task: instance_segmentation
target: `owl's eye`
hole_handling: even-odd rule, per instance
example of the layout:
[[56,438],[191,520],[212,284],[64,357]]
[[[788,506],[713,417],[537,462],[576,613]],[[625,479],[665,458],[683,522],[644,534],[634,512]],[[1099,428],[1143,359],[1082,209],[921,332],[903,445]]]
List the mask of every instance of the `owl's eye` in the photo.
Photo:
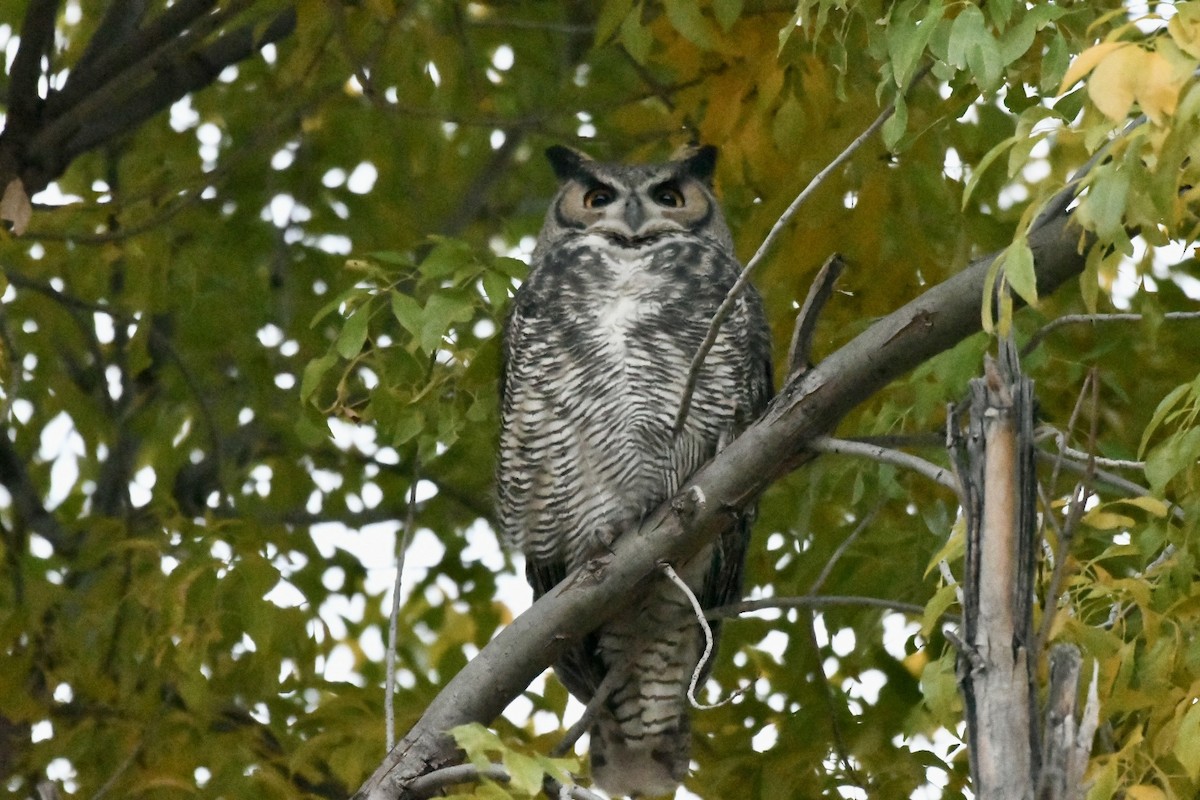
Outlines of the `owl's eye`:
[[665,185],[657,188],[653,191],[653,198],[655,202],[662,206],[670,208],[676,208],[684,205],[684,199],[680,191],[674,187],[669,185]]
[[583,202],[586,208],[591,209],[602,208],[612,203],[615,198],[615,194],[613,190],[607,187],[602,186],[591,189],[584,195]]

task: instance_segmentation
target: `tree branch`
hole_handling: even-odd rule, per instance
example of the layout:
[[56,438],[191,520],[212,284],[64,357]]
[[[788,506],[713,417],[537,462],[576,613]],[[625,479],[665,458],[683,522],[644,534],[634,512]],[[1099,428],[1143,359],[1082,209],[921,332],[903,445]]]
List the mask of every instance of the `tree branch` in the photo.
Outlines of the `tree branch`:
[[10,77],[5,134],[16,138],[19,149],[26,135],[34,129],[40,120],[42,102],[38,94],[38,85],[43,73],[42,59],[47,56],[53,43],[59,0],[31,0],[27,7],[20,35],[20,44],[10,71]]
[[951,470],[916,456],[896,450],[869,443],[826,437],[821,437],[810,443],[810,447],[819,452],[862,457],[911,470],[956,493],[961,494],[961,488],[957,479]]
[[62,156],[67,162],[79,155],[120,134],[130,130],[163,110],[188,93],[206,87],[228,66],[244,60],[265,45],[281,40],[291,34],[296,24],[296,11],[290,8],[278,13],[264,26],[247,24],[221,37],[205,48],[188,55],[162,72],[122,103],[111,107],[95,107],[91,116],[83,115],[79,125],[62,145]]
[[[217,0],[179,0],[155,18],[144,28],[135,32],[129,32],[121,39],[110,39],[105,35],[105,23],[119,8],[121,13],[144,4],[136,2],[114,3],[104,21],[93,36],[84,55],[71,73],[65,86],[48,100],[48,115],[56,117],[117,77],[129,77],[122,75],[128,68],[147,58],[148,54],[159,55],[161,47],[172,42],[192,24],[216,5]],[[128,23],[122,19],[122,29]]]
[[[699,490],[708,500],[684,523],[667,501],[637,529],[624,534],[614,543],[612,556],[582,572],[571,575],[510,624],[451,680],[418,721],[359,790],[357,797],[378,800],[415,796],[406,789],[416,776],[457,761],[457,749],[444,732],[467,721],[490,721],[564,650],[568,643],[609,619],[636,595],[638,585],[664,561],[680,564],[728,528],[739,510],[752,502],[775,480],[816,456],[808,446],[817,436],[826,435],[854,408],[901,375],[980,330],[985,277],[996,254],[983,257],[878,322],[809,371],[786,384],[762,416],[682,487],[679,496]],[[1041,297],[1084,270],[1086,249],[1094,241],[1065,215],[1046,223],[1030,235]]]
[[835,253],[827,259],[812,282],[805,300],[797,315],[789,348],[786,364],[786,374],[789,379],[796,373],[807,370],[811,365],[811,356],[812,342],[820,314],[832,293],[834,285],[846,266],[840,254]]
[[[1140,313],[1111,313],[1107,314],[1079,314],[1065,315],[1052,320],[1035,332],[1021,350],[1022,358],[1035,350],[1048,335],[1060,328],[1069,325],[1088,323],[1095,324],[1118,322],[1137,322],[1143,319],[1144,315]],[[1185,312],[1181,311],[1164,313],[1161,319],[1170,321],[1191,320],[1200,320],[1200,311],[1192,312]]]
[[[923,605],[884,598],[859,596],[813,595],[773,597],[748,600],[708,610],[705,615],[710,619],[724,619],[737,617],[743,614],[770,609],[806,609],[840,607],[861,607],[876,608],[914,615],[921,615],[926,611]],[[957,620],[951,615],[945,615],[946,619]]]

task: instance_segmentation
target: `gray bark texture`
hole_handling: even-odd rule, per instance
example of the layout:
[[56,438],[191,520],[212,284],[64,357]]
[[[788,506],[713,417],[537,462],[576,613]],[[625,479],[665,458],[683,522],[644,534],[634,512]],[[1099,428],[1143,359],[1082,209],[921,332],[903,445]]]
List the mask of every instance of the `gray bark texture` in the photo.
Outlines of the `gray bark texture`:
[[1014,343],[1002,342],[1001,365],[986,361],[984,378],[972,380],[966,428],[955,435],[955,458],[963,491],[967,528],[963,605],[963,623],[959,657],[959,681],[964,701],[973,789],[978,800],[1082,800],[1087,793],[1082,781],[1098,717],[1095,679],[1081,720],[1077,718],[1081,656],[1074,645],[1056,645],[1050,655],[1050,681],[1044,723],[1039,719],[1034,666],[1041,656],[1033,623],[1034,578],[1038,545],[1036,451],[1033,435],[1035,404],[1032,381],[1020,374]]

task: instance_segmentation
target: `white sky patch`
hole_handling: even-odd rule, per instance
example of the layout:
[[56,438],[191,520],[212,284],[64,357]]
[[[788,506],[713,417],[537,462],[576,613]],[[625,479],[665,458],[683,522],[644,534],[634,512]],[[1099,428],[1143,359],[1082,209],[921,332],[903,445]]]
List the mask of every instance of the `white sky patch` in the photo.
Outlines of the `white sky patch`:
[[347,173],[342,168],[331,168],[322,176],[322,184],[327,188],[333,189],[337,188],[345,183],[347,179]]
[[177,132],[183,132],[198,125],[200,121],[200,116],[193,108],[190,93],[174,103],[170,106],[169,119],[170,127]]
[[883,616],[882,621],[883,635],[882,639],[884,648],[889,655],[898,660],[903,660],[908,655],[905,649],[905,644],[909,638],[920,630],[920,624],[910,620],[900,613],[892,612]]
[[965,166],[960,156],[955,148],[952,147],[947,149],[944,157],[943,170],[944,174],[953,181],[963,181],[965,177]]
[[504,71],[511,69],[515,60],[515,55],[513,50],[508,44],[501,44],[494,52],[492,58],[492,64],[497,70]]
[[38,457],[42,462],[52,462],[50,477],[50,490],[45,502],[47,509],[52,510],[62,503],[70,493],[79,477],[78,459],[85,455],[85,443],[76,429],[72,418],[64,412],[60,412],[42,429]]
[[347,189],[353,193],[361,195],[369,193],[373,188],[378,177],[377,168],[369,162],[364,161],[358,164],[350,174],[346,182]]
[[751,740],[751,745],[753,750],[760,753],[765,752],[775,746],[778,740],[778,730],[776,725],[772,722],[763,727]]

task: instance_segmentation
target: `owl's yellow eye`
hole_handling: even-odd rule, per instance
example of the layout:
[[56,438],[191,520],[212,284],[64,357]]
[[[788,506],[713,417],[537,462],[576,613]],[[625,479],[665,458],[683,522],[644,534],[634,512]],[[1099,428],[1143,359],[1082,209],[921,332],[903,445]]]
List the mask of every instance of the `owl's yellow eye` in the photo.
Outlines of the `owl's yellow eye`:
[[662,206],[670,208],[676,208],[684,205],[684,199],[681,193],[675,187],[668,185],[664,185],[655,189],[652,196],[655,202]]
[[615,198],[615,194],[611,188],[601,186],[591,189],[584,195],[583,202],[584,206],[589,209],[602,208],[612,203]]

